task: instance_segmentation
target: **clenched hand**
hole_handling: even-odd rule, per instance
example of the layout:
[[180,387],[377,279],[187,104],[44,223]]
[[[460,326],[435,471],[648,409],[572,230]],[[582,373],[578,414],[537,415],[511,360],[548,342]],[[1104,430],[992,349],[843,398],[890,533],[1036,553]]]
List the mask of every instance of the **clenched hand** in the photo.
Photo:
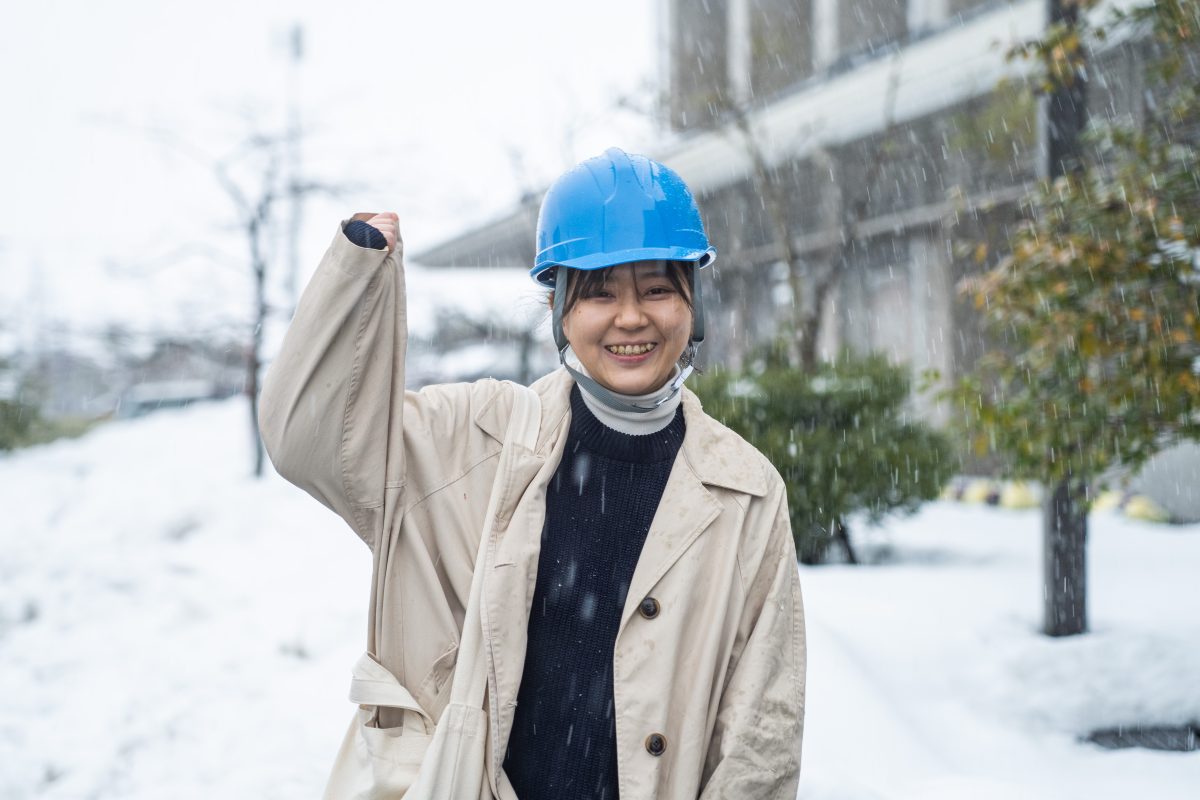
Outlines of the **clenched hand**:
[[379,213],[366,212],[355,214],[351,219],[364,221],[379,231],[385,237],[387,244],[387,250],[390,252],[394,250],[399,237],[398,215],[394,212],[385,212]]

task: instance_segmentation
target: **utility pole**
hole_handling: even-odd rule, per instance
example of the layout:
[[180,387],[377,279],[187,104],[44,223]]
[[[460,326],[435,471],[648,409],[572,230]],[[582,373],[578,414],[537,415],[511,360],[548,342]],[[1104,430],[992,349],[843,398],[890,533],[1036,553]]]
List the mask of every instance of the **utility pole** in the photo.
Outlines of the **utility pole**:
[[[1086,483],[1088,475],[1068,475],[1051,489],[1044,505],[1043,550],[1044,633],[1050,636],[1064,636],[1087,632],[1086,597],[1086,542],[1087,538]],[[1047,140],[1047,174],[1050,180],[1083,171],[1080,136],[1087,123],[1084,45],[1079,41],[1078,67],[1074,70],[1061,70],[1051,75],[1053,86],[1045,107]],[[1051,29],[1061,26],[1069,30],[1078,30],[1079,0],[1048,0],[1048,21]],[[1075,59],[1069,51],[1065,58]]]
[[304,56],[304,30],[301,24],[295,23],[289,32],[288,51],[289,63],[287,71],[286,101],[287,107],[286,163],[288,194],[288,211],[286,244],[285,292],[289,318],[293,314],[298,302],[299,264],[299,241],[302,224],[304,195],[302,188],[301,163],[302,122],[300,112],[299,87],[301,67]]

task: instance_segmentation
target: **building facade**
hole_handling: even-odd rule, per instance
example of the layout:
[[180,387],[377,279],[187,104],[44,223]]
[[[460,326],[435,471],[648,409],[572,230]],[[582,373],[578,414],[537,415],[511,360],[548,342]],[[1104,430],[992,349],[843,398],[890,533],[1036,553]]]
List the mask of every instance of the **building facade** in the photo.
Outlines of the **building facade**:
[[[962,278],[993,263],[1045,161],[1038,101],[1020,81],[1022,64],[1005,59],[1008,46],[1039,36],[1046,23],[1046,0],[661,0],[664,138],[661,150],[650,154],[677,170],[697,194],[710,237],[720,252],[705,301],[717,335],[705,343],[705,360],[737,366],[779,337],[794,335],[798,317],[818,315],[820,355],[830,358],[843,348],[880,352],[919,371],[933,368],[950,380],[971,366],[983,346],[973,309],[957,295]],[[430,266],[530,265],[538,201],[535,197],[488,226],[466,232],[416,257]],[[1087,100],[1093,117],[1139,116],[1144,99],[1137,44],[1111,44],[1097,61]],[[980,242],[991,242],[988,259],[977,259]]]

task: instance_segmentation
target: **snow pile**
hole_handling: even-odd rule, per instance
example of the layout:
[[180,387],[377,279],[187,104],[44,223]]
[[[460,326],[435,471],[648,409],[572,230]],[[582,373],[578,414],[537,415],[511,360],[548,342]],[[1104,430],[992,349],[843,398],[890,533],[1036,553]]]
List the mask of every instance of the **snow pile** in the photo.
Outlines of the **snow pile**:
[[246,478],[251,466],[246,403],[236,400],[107,425],[79,442],[61,442],[0,461],[0,737],[0,798],[108,798],[315,797],[351,712],[345,697],[349,667],[365,641],[365,612],[370,568],[368,551],[341,521],[274,475],[260,483]]
[[935,502],[910,519],[890,521],[883,531],[858,531],[864,553],[884,556],[878,566],[809,568],[803,571],[810,660],[802,798],[1089,798],[1193,798],[1200,783],[1200,752],[1107,751],[1079,740],[1098,727],[1200,724],[1200,604],[1192,586],[1200,561],[1200,526],[1168,527],[1107,514],[1092,514],[1089,547],[1090,635],[1057,639],[1041,636],[1040,513]]
[[[340,520],[275,476],[251,481],[246,407],[236,400],[110,424],[88,436],[0,459],[0,798],[316,798],[351,711],[345,695],[349,668],[363,645],[370,563],[367,550]],[[1200,559],[1200,527],[1167,528],[1102,514],[1093,516],[1090,558],[1092,635],[1055,641],[1036,634],[1040,613],[1038,513],[939,503],[877,531],[859,530],[858,545],[878,566],[803,568],[809,637],[808,711],[801,797],[810,800],[886,798],[1185,798],[1200,785],[1200,753],[1110,752],[1078,740],[1093,728],[1139,723],[1176,724],[1200,721],[1200,604],[1193,586]]]

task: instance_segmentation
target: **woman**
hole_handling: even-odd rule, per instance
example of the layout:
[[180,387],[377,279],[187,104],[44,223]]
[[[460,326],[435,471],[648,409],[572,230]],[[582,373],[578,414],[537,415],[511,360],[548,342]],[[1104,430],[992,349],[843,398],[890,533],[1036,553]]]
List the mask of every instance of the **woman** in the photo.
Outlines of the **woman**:
[[[681,179],[662,164],[613,149],[566,172],[546,194],[539,219],[534,279],[552,290],[553,326],[564,367],[533,384],[542,404],[537,448],[523,454],[496,519],[501,535],[485,578],[483,603],[489,668],[487,773],[492,793],[505,800],[551,798],[794,798],[797,790],[804,701],[804,627],[798,575],[782,480],[761,453],[708,416],[683,384],[703,329],[697,271],[713,259],[694,200]],[[368,650],[435,720],[446,705],[476,554],[515,388],[492,380],[404,391],[405,295],[396,215],[360,215],[339,230],[304,296],[262,393],[262,434],[278,471],[342,516],[374,551],[374,570]],[[378,727],[414,725],[410,712],[380,709]],[[567,366],[568,348],[580,365]]]

